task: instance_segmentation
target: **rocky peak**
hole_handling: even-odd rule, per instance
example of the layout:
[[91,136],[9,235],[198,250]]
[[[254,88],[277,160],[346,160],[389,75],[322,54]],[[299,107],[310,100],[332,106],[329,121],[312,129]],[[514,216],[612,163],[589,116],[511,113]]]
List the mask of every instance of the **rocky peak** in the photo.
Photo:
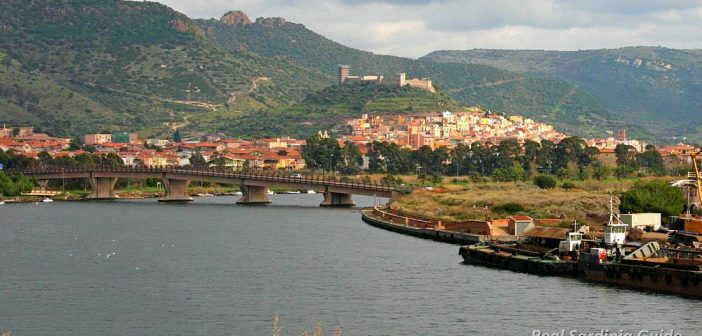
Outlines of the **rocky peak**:
[[264,18],[262,17],[256,19],[256,23],[264,26],[273,28],[274,27],[281,27],[285,25],[286,24],[286,20],[285,18],[277,17],[268,17]]
[[242,11],[239,10],[235,11],[230,11],[224,14],[220,20],[223,24],[228,25],[246,25],[251,24],[250,18]]

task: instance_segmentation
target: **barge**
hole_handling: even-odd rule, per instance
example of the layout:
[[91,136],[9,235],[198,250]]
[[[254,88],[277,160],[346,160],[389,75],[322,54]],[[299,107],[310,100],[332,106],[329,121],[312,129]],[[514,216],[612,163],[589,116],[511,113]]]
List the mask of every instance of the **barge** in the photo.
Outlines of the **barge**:
[[623,258],[604,257],[608,253],[598,252],[602,257],[595,257],[595,251],[581,254],[579,266],[584,275],[585,279],[594,282],[635,289],[662,292],[689,297],[702,298],[702,251],[691,249],[664,249],[656,242],[651,242]]
[[479,243],[486,241],[487,236],[439,229],[433,228],[412,226],[404,223],[397,223],[384,218],[376,213],[378,209],[374,208],[372,209],[366,209],[362,210],[362,220],[371,225],[383,229],[399,233],[421,238],[454,244],[462,245]]
[[555,255],[549,254],[543,254],[533,251],[520,249],[517,245],[512,246],[500,244],[473,244],[475,245],[464,246],[459,249],[459,253],[463,258],[465,263],[510,270],[517,272],[528,273],[540,275],[569,276],[575,276],[578,272],[577,262],[572,260],[564,260]]

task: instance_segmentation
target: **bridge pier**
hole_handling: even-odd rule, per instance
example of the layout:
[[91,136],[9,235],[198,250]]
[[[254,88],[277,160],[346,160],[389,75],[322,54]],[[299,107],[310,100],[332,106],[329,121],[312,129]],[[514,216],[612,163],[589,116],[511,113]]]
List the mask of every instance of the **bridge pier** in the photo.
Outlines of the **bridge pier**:
[[249,185],[242,183],[240,187],[242,193],[242,197],[235,203],[239,204],[267,204],[271,203],[267,196],[267,186]]
[[325,191],[324,194],[324,201],[319,205],[322,207],[352,207],[357,204],[352,200],[352,195],[350,194]]
[[49,180],[45,179],[41,180],[38,180],[37,182],[42,190],[46,190],[47,186],[48,186]]
[[97,177],[89,176],[88,180],[92,190],[86,199],[97,200],[108,200],[120,198],[114,193],[114,187],[117,181],[117,177]]
[[194,200],[187,192],[190,181],[188,180],[168,179],[166,178],[162,180],[166,193],[164,197],[159,198],[158,202],[189,202]]

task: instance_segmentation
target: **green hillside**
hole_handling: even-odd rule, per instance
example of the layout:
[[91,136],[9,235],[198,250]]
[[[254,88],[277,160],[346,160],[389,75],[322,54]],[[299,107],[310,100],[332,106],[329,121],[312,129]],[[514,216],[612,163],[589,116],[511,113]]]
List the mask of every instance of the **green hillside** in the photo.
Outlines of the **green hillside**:
[[244,117],[238,122],[230,124],[229,130],[236,133],[253,134],[257,136],[265,136],[279,134],[288,134],[298,136],[303,136],[324,129],[328,129],[348,118],[357,117],[364,113],[381,114],[406,114],[460,109],[462,105],[443,92],[433,93],[422,89],[416,88],[360,83],[329,86],[323,90],[306,96],[302,101],[295,104],[267,111],[263,111],[255,117]]
[[[111,0],[5,0],[0,3],[0,51],[14,60],[2,73],[23,89],[4,89],[0,122],[30,123],[54,134],[71,136],[100,131],[138,131],[143,136],[167,136],[177,127],[193,136],[217,130],[229,131],[233,136],[250,136],[265,133],[302,134],[338,118],[363,113],[404,113],[450,109],[458,105],[477,105],[493,111],[522,114],[554,124],[557,128],[584,136],[600,134],[621,124],[585,92],[560,79],[539,79],[481,64],[446,63],[378,55],[346,47],[325,38],[300,25],[277,18],[261,18],[252,23],[243,13],[229,13],[221,20],[193,20],[158,3]],[[392,81],[400,71],[411,77],[430,77],[439,91],[436,95],[426,91],[382,88],[334,88],[338,64],[350,64],[353,74],[378,73]],[[32,97],[29,105],[17,97]]]
[[97,120],[108,120],[113,123],[118,123],[117,116],[112,114],[109,109],[78,93],[64,87],[44,75],[27,73],[21,70],[21,65],[4,54],[0,53],[0,76],[3,80],[0,84],[0,120],[7,123],[16,124],[38,124],[45,123],[55,125],[51,130],[56,134],[62,136],[68,136],[75,133],[79,124],[75,122],[77,117],[90,127],[98,127]]
[[[283,60],[273,60],[248,52],[229,53],[218,48],[206,40],[200,28],[185,16],[157,3],[107,0],[10,0],[0,2],[0,51],[8,54],[21,65],[23,72],[44,76],[66,88],[91,98],[111,111],[114,118],[98,119],[105,128],[121,128],[143,130],[153,133],[166,122],[183,122],[186,116],[207,113],[216,110],[237,114],[290,103],[301,99],[306,93],[323,88],[327,78],[322,74],[297,67]],[[82,123],[81,111],[66,111],[70,121],[81,123],[69,132],[96,132],[92,125]],[[61,127],[36,114],[41,126],[53,132],[61,132]]]
[[630,48],[575,51],[500,50],[434,51],[422,59],[449,63],[484,64],[543,78],[558,78],[574,84],[586,91],[603,107],[619,119],[629,123],[635,123],[652,132],[660,138],[675,142],[674,136],[688,136],[698,141],[702,139],[699,134],[702,123],[702,50],[679,50],[657,47],[628,47]]
[[522,74],[480,64],[446,63],[373,54],[341,45],[307,29],[301,24],[290,23],[280,19],[259,19],[249,24],[224,24],[218,20],[197,20],[208,39],[223,49],[232,52],[249,51],[272,58],[290,60],[303,66],[323,72],[332,78],[336,78],[338,64],[350,64],[352,74],[380,74],[392,79],[400,72],[405,72],[411,77],[430,77],[436,86],[440,87],[449,95],[466,105],[478,105],[484,108],[507,113],[522,113],[538,120],[555,124],[559,129],[585,136],[603,134],[605,130],[621,126],[622,122],[612,117],[583,91],[560,79],[535,79]]

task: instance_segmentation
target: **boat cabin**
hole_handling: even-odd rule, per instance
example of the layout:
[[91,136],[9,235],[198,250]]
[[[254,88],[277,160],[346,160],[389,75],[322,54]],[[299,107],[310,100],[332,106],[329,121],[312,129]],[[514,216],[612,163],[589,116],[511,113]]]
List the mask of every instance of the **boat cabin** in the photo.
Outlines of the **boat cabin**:
[[617,246],[620,248],[624,245],[626,238],[627,230],[629,226],[627,224],[619,223],[610,223],[604,226],[604,242],[606,246],[611,247]]
[[549,227],[535,226],[524,232],[524,236],[523,241],[526,243],[541,246],[552,249],[560,247],[560,243],[570,230],[566,228],[557,228]]
[[579,232],[568,232],[565,240],[559,243],[559,253],[577,252],[580,248],[581,244],[582,244],[583,234]]

